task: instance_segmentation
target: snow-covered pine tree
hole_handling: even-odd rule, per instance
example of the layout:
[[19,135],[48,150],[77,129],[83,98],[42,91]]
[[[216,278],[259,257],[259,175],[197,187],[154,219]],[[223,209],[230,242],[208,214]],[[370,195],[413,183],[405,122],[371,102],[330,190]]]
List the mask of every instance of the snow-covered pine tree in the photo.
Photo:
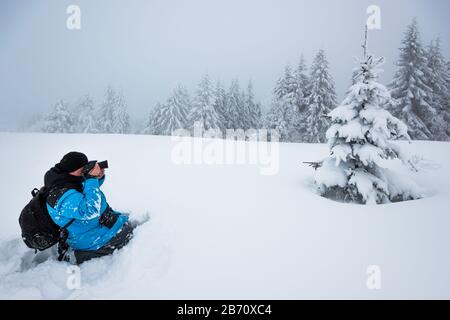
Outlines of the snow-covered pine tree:
[[428,67],[430,70],[430,75],[428,79],[428,85],[433,91],[433,107],[438,111],[431,124],[431,130],[435,139],[446,141],[450,139],[450,132],[449,128],[450,122],[450,74],[448,71],[448,66],[445,57],[443,56],[440,44],[440,39],[438,38],[429,45],[427,53],[427,59]]
[[194,101],[188,117],[188,122],[190,127],[194,126],[196,122],[201,124],[203,130],[216,129],[223,131],[222,124],[219,116],[214,106],[215,99],[212,85],[210,79],[208,75],[204,75],[199,83]]
[[120,134],[125,134],[130,132],[130,118],[126,108],[124,97],[122,91],[116,93],[115,102],[113,112],[113,132]]
[[407,124],[409,130],[409,134],[412,139],[425,140],[433,139],[432,124],[433,118],[436,114],[435,108],[431,105],[433,100],[433,90],[428,85],[430,73],[427,61],[426,52],[422,44],[417,21],[415,18],[412,23],[407,27],[400,51],[400,56],[397,63],[398,69],[390,86],[392,97],[398,101],[392,108],[392,113]]
[[289,100],[289,95],[288,95],[280,99],[274,99],[271,107],[265,116],[265,126],[267,129],[274,130],[278,131],[279,138],[281,142],[292,142],[292,136],[294,128],[292,124],[292,120],[295,114],[295,110],[292,106],[292,101]]
[[322,143],[326,141],[325,133],[330,124],[330,120],[326,115],[337,106],[334,81],[329,72],[329,65],[325,54],[325,50],[319,50],[314,59],[312,64],[310,78],[309,95],[307,101],[307,107],[303,115],[302,120],[304,123],[304,128],[302,137],[302,141],[313,143]]
[[246,93],[245,94],[244,108],[245,112],[245,130],[252,129],[259,129],[261,125],[261,107],[259,103],[255,101],[255,96],[253,90],[253,84],[251,79],[248,84]]
[[154,120],[157,125],[158,130],[158,134],[163,135],[172,135],[173,131],[180,129],[188,129],[187,117],[190,109],[190,101],[188,93],[186,89],[182,86],[178,85],[173,91],[172,95],[167,99],[166,103],[158,107],[157,111],[154,115]]
[[232,79],[228,94],[226,118],[226,129],[235,129],[233,130],[241,129],[245,129],[245,122],[246,124],[245,115],[245,108],[244,104],[245,104],[243,93],[241,92],[240,85],[238,79]]
[[97,127],[100,133],[114,133],[114,122],[115,114],[116,98],[116,94],[114,88],[109,84],[105,95],[105,99],[104,103],[100,106],[99,111],[97,123]]
[[216,86],[214,92],[215,95],[214,100],[214,105],[215,109],[218,113],[221,124],[221,128],[225,129],[226,130],[227,129],[227,125],[230,121],[229,116],[227,112],[228,108],[228,96],[226,91],[223,85],[220,81],[217,81]]
[[87,94],[83,97],[82,97],[76,106],[74,112],[76,115],[76,122],[75,127],[76,132],[81,133],[97,133],[96,123],[97,123],[96,119],[96,115],[94,107],[94,103],[89,94]]
[[64,100],[61,100],[56,103],[53,111],[48,115],[44,121],[42,129],[43,132],[54,133],[72,133],[74,128],[74,124],[73,117],[69,110],[67,105]]
[[310,82],[309,78],[307,74],[307,69],[305,61],[303,54],[302,54],[298,65],[294,75],[296,80],[297,86],[296,84],[297,102],[298,108],[300,113],[303,113],[305,111],[307,104],[307,98],[309,95],[309,90]]
[[294,96],[297,92],[297,80],[291,69],[290,65],[286,65],[283,76],[278,79],[276,85],[274,89],[274,93],[275,99],[279,100],[289,94],[294,94]]
[[271,108],[266,115],[265,124],[267,128],[279,131],[280,141],[285,142],[295,142],[294,138],[297,134],[297,129],[295,124],[299,123],[298,116],[299,116],[297,102],[297,82],[292,73],[290,66],[289,65],[285,67],[285,69],[283,76],[279,78],[274,89],[274,98]]
[[305,61],[303,54],[302,54],[298,65],[296,69],[294,74],[296,82],[296,101],[297,109],[293,123],[294,129],[292,140],[296,142],[303,142],[303,135],[305,134],[306,128],[304,119],[308,104],[309,88],[310,84],[309,77],[307,74],[307,69]]
[[106,91],[104,103],[100,106],[98,114],[97,125],[98,131],[102,133],[117,133],[121,134],[128,133],[130,129],[130,119],[126,109],[124,98],[122,92],[117,92],[110,84]]
[[375,204],[414,199],[421,197],[421,190],[416,184],[405,177],[399,177],[394,172],[382,167],[382,161],[386,159],[402,158],[401,150],[388,140],[403,137],[409,139],[406,125],[382,107],[388,103],[392,103],[392,99],[386,87],[377,82],[378,68],[383,62],[384,58],[375,58],[367,54],[365,49],[364,59],[359,62],[360,68],[359,74],[355,77],[356,83],[350,88],[346,97],[342,103],[328,115],[332,118],[332,124],[326,133],[330,149],[330,156],[323,161],[322,166],[316,170],[315,178],[320,194],[333,199],[369,204]]
[[162,105],[158,102],[155,107],[151,109],[147,117],[147,119],[145,123],[144,122],[144,127],[141,132],[142,134],[153,135],[158,135],[160,134],[159,130],[160,132],[159,124],[157,123],[157,119],[159,116]]

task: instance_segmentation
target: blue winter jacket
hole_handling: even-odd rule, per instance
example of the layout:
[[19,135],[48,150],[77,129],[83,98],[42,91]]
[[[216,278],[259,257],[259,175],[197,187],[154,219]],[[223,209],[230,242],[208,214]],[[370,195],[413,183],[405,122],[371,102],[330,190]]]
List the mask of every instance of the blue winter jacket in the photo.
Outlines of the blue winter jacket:
[[120,231],[124,223],[128,221],[128,216],[120,214],[114,226],[110,229],[99,224],[99,218],[108,206],[105,196],[100,188],[104,181],[105,177],[101,179],[88,179],[83,182],[83,192],[81,193],[74,189],[70,189],[61,196],[53,209],[47,202],[47,208],[51,217],[56,224],[62,227],[68,224],[72,218],[76,220],[68,227],[69,236],[67,242],[71,248],[81,250],[97,250],[103,246]]

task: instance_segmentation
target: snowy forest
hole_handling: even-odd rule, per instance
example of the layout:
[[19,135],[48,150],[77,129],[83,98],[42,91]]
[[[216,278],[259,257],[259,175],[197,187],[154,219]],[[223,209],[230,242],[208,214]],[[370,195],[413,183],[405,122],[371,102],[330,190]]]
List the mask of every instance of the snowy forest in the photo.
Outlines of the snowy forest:
[[[175,129],[191,129],[196,122],[200,122],[204,129],[220,129],[223,133],[227,129],[278,129],[281,142],[295,142],[322,143],[327,140],[326,133],[333,120],[329,115],[338,105],[334,81],[325,50],[321,49],[316,54],[309,68],[303,56],[299,57],[298,62],[295,66],[287,65],[274,85],[272,103],[268,106],[262,106],[255,96],[251,80],[243,85],[235,78],[228,85],[213,79],[207,74],[203,75],[198,84],[195,92],[191,93],[182,85],[176,86],[166,100],[149,109],[148,115],[139,128],[132,128],[123,92],[110,85],[107,87],[103,103],[95,103],[88,93],[71,106],[62,99],[56,102],[51,111],[46,115],[33,115],[21,130],[26,131],[56,133],[137,133],[155,135],[171,135]],[[440,41],[438,37],[426,46],[422,40],[417,22],[415,18],[407,28],[401,44],[394,77],[387,87],[392,98],[384,107],[394,116],[404,122],[408,128],[408,135],[414,140],[427,140],[450,141],[450,63],[442,53]],[[356,68],[350,83],[355,84],[357,80]]]

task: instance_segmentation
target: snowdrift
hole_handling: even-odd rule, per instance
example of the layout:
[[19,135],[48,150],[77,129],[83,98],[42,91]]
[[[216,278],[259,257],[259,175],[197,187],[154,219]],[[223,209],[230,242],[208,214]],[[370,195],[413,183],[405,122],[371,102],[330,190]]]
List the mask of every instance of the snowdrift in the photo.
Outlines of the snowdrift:
[[[426,197],[420,200],[382,205],[359,205],[334,202],[318,195],[313,186],[313,170],[301,162],[323,159],[327,154],[327,146],[316,144],[280,144],[279,172],[275,175],[261,175],[257,165],[177,165],[170,160],[173,143],[169,137],[129,135],[69,135],[0,133],[2,180],[0,191],[2,210],[0,229],[0,298],[53,299],[114,299],[119,298],[170,299],[282,299],[319,298],[450,298],[450,253],[448,249],[450,218],[448,207],[450,196],[450,143],[425,142],[399,143],[411,156],[420,172],[410,172],[398,162],[391,163],[388,168],[416,181],[426,191]],[[85,152],[92,159],[109,160],[110,168],[103,188],[111,205],[137,219],[149,214],[150,220],[138,228],[130,245],[112,256],[87,262],[77,271],[70,264],[56,262],[51,250],[36,255],[22,243],[17,219],[20,211],[30,198],[30,189],[43,185],[43,173],[67,152],[74,150]],[[369,290],[366,284],[368,266],[379,266],[381,273],[381,290]],[[73,274],[79,272],[80,287],[75,290],[71,284]]]

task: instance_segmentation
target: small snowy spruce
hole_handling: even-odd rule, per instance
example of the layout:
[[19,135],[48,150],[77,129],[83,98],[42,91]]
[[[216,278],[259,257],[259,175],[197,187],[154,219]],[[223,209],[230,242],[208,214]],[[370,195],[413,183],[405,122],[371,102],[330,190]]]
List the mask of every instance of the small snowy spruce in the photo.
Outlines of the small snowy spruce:
[[69,110],[67,105],[63,100],[59,100],[55,105],[54,109],[45,119],[42,128],[42,132],[53,133],[72,133],[74,130],[74,124],[73,117]]
[[393,172],[383,167],[383,161],[389,159],[402,158],[401,150],[388,140],[403,137],[409,139],[406,125],[383,108],[386,104],[392,103],[392,99],[386,87],[377,82],[377,74],[381,71],[378,67],[383,63],[383,58],[375,58],[365,53],[363,61],[359,62],[359,72],[355,77],[355,84],[350,88],[344,101],[335,109],[329,113],[332,123],[326,134],[330,149],[330,156],[324,160],[321,167],[316,170],[315,181],[321,195],[338,200],[349,201],[366,204],[378,204],[406,200],[416,199],[422,196],[420,188],[412,181]]

